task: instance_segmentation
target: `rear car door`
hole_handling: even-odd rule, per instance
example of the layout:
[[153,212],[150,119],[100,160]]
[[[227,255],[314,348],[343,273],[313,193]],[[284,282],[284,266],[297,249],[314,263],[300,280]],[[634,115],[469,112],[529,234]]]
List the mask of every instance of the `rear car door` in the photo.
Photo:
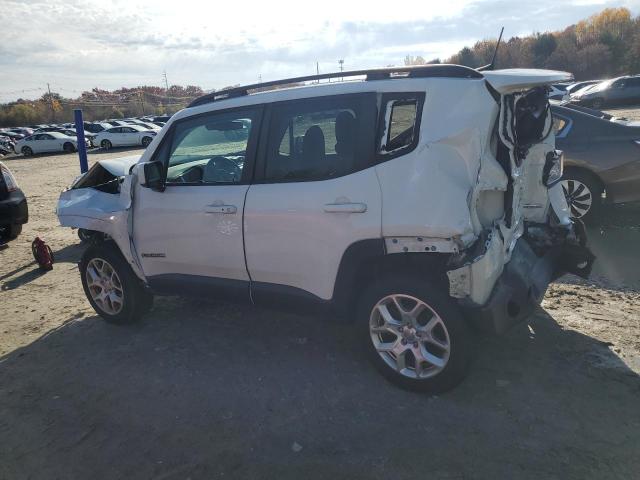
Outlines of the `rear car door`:
[[132,145],[136,145],[140,143],[138,140],[139,132],[133,128],[129,127],[121,127],[122,134],[121,137],[121,144],[129,146]]
[[248,192],[245,208],[245,247],[248,271],[251,277],[251,293],[255,303],[267,303],[274,292],[327,300],[332,298],[336,276],[343,255],[350,245],[364,239],[379,239],[381,232],[381,192],[373,166],[376,116],[376,95],[367,93],[280,102],[271,106],[268,115],[268,129],[264,129],[255,180]]
[[134,242],[146,277],[153,288],[168,293],[204,293],[208,295],[239,295],[248,299],[249,286],[244,254],[242,218],[245,198],[253,172],[253,163],[263,109],[251,107],[208,113],[175,121],[152,157],[165,165],[166,185],[164,191],[155,191],[148,188],[138,187],[134,209]]
[[35,136],[33,141],[34,146],[33,151],[36,152],[48,152],[52,150],[53,137],[46,133],[42,133]]

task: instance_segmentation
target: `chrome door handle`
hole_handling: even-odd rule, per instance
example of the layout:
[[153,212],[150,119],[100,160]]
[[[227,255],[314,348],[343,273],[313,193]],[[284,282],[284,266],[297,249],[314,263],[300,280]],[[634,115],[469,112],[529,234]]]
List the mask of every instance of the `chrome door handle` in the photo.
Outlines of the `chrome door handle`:
[[324,211],[328,213],[364,213],[367,209],[367,205],[364,203],[329,203],[324,205]]
[[205,213],[214,213],[231,214],[235,214],[237,211],[237,207],[233,205],[207,205],[205,208]]

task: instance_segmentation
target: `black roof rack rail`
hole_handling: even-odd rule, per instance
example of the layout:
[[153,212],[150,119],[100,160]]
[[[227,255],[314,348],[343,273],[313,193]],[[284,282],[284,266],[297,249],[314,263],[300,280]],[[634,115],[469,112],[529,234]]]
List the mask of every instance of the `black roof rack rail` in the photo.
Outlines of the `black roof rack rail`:
[[197,98],[187,106],[192,107],[230,98],[248,95],[250,90],[261,90],[273,87],[334,78],[343,78],[365,76],[367,81],[395,78],[419,78],[438,77],[461,78],[483,78],[483,75],[476,70],[465,66],[449,64],[432,64],[416,66],[392,67],[327,73],[296,77],[247,85],[216,91]]

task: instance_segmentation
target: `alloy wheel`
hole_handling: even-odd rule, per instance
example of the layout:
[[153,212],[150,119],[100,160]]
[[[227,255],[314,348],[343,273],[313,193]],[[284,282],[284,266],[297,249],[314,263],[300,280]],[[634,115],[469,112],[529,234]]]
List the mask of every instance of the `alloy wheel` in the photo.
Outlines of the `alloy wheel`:
[[88,289],[92,299],[104,312],[110,315],[117,315],[122,310],[124,303],[124,295],[122,283],[117,273],[110,263],[103,259],[99,258],[93,258],[88,264],[86,268],[86,280]]
[[593,202],[593,196],[591,191],[587,185],[575,179],[562,180],[562,185],[566,200],[571,212],[571,216],[575,218],[580,218],[586,215],[591,210]]
[[387,365],[403,376],[414,379],[424,379],[432,377],[441,372],[447,365],[451,350],[451,345],[449,333],[443,321],[436,311],[420,299],[405,294],[393,294],[385,297],[376,304],[370,314],[369,327],[371,340],[377,352]]

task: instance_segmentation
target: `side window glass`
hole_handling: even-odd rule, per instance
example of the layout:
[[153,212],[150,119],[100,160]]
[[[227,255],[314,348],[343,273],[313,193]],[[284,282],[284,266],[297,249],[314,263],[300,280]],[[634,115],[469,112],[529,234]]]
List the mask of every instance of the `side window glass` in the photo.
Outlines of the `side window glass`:
[[381,151],[385,153],[390,153],[407,147],[411,145],[414,139],[414,131],[416,122],[417,100],[394,100],[387,103],[387,110],[389,113],[389,119],[387,123],[388,133],[381,146]]
[[245,162],[250,139],[257,116],[257,111],[217,113],[197,117],[176,124],[170,150],[165,153],[167,157],[167,183],[212,184],[232,184],[241,182],[245,172]]
[[425,96],[423,92],[417,93],[389,94],[383,95],[381,103],[382,109],[378,131],[378,153],[380,162],[408,153],[415,148],[418,142],[421,115]]
[[293,102],[275,107],[271,118],[265,172],[265,181],[304,181],[323,180],[342,176],[356,170],[371,160],[370,147],[373,137],[375,118],[375,96],[356,98],[346,96],[342,99],[335,97],[323,101],[317,99]]

